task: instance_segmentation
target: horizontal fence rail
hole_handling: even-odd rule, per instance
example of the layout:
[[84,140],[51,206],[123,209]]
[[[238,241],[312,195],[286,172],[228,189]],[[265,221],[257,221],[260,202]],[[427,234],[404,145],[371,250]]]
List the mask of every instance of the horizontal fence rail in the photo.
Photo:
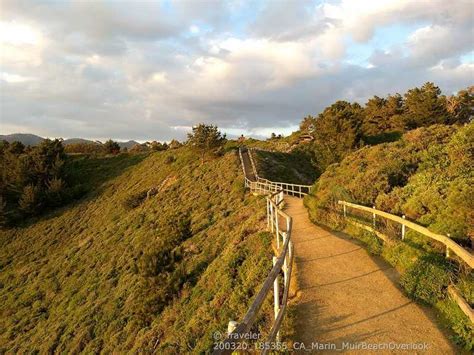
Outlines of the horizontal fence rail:
[[426,228],[415,223],[407,220],[404,218],[382,211],[376,209],[344,201],[338,201],[338,203],[344,207],[344,216],[346,216],[346,208],[348,207],[371,213],[375,222],[375,216],[380,216],[389,220],[397,222],[402,225],[402,240],[403,238],[407,227],[429,238],[437,241],[443,244],[446,249],[446,255],[449,256],[451,252],[455,254],[472,269],[474,266],[474,255],[465,249],[450,238],[446,236],[432,232]]
[[[262,286],[244,317],[233,330],[231,330],[224,341],[216,345],[213,354],[229,354],[244,348],[239,345],[244,343],[249,339],[253,339],[252,334],[249,333],[254,323],[265,300],[273,287],[274,305],[274,320],[270,331],[262,346],[262,354],[276,347],[271,343],[279,342],[279,331],[286,311],[291,278],[292,267],[293,263],[293,245],[291,240],[292,218],[282,211],[281,206],[284,196],[282,191],[277,191],[267,197],[267,226],[268,230],[275,234],[276,240],[277,256],[273,257],[273,267],[269,273]],[[283,288],[282,297],[280,301],[280,274],[283,273]],[[282,224],[284,227],[282,231]]]
[[[450,257],[450,253],[453,252],[460,259],[472,269],[474,264],[474,255],[448,237],[446,236],[434,233],[424,227],[405,219],[405,216],[401,217],[372,208],[344,201],[338,201],[338,204],[343,205],[343,214],[346,219],[347,215],[347,207],[367,212],[372,213],[372,218],[373,228],[364,224],[349,220],[353,224],[358,227],[368,230],[374,233],[380,238],[387,242],[387,236],[379,232],[375,229],[376,225],[376,216],[380,216],[387,219],[398,223],[402,226],[401,231],[401,239],[404,239],[407,227],[431,239],[441,243],[446,247],[446,257]],[[473,310],[453,284],[448,287],[448,293],[450,297],[459,307],[468,318],[474,323],[474,314]]]

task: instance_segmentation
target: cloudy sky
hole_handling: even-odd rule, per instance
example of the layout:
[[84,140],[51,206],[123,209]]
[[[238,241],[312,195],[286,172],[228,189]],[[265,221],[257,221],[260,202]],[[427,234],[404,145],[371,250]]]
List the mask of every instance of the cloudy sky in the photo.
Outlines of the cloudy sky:
[[199,122],[215,123],[226,133],[260,135],[292,132],[306,114],[316,114],[337,99],[365,102],[369,96],[400,92],[433,80],[447,95],[474,83],[474,7],[471,0],[377,0],[307,1],[285,0],[173,1],[44,1],[0,0],[0,47],[1,133],[28,132],[50,137],[72,137],[150,140],[168,140],[174,137],[183,138],[191,126]]

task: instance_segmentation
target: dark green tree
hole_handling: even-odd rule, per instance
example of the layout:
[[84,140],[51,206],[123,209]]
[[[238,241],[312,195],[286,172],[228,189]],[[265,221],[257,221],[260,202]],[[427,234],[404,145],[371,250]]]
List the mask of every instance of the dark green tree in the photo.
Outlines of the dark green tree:
[[192,133],[188,134],[188,139],[187,144],[191,146],[198,151],[201,157],[201,163],[204,163],[204,158],[207,153],[215,153],[216,150],[222,146],[223,146],[226,141],[225,133],[223,136],[215,125],[207,125],[202,123],[198,125],[193,127]]
[[118,154],[120,151],[120,147],[118,143],[110,139],[104,143],[104,148],[106,153],[109,154]]
[[339,161],[348,153],[360,145],[362,136],[361,131],[361,127],[363,115],[363,110],[360,105],[356,103],[352,104],[345,101],[338,101],[324,110],[315,121],[314,134],[315,139],[314,146],[316,155],[316,159],[323,169],[332,163]]
[[453,124],[457,123],[462,124],[467,123],[471,121],[474,114],[474,85],[464,90],[459,91],[456,95],[451,96],[446,99],[446,107],[449,114],[450,115],[448,123]]
[[405,95],[404,115],[407,126],[409,129],[440,123],[447,123],[448,119],[448,113],[446,107],[446,98],[441,95],[441,90],[431,82],[427,82],[420,88],[415,88],[408,91]]

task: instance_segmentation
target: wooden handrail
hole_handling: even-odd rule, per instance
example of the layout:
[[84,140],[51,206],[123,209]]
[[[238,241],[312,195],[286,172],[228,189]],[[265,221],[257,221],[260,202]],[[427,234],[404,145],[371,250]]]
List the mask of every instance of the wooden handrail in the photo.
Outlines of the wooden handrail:
[[[282,302],[280,303],[278,292],[274,288],[275,308],[275,319],[266,342],[266,343],[273,342],[278,335],[279,330],[286,311],[291,277],[293,258],[293,245],[291,240],[292,218],[289,216],[278,207],[283,198],[283,190],[278,190],[267,197],[267,215],[269,222],[268,228],[275,233],[277,240],[277,247],[280,251],[274,265],[241,322],[237,326],[227,337],[224,341],[216,346],[213,354],[230,354],[235,350],[239,349],[238,345],[246,341],[246,335],[250,330],[255,321],[262,306],[272,287],[274,287],[279,274],[283,271],[285,278]],[[283,232],[279,229],[278,215],[286,219],[287,230]],[[284,241],[283,246],[279,249],[280,239],[283,236]]]
[[371,213],[399,223],[417,232],[441,243],[445,245],[447,252],[452,251],[471,268],[474,268],[474,255],[448,237],[443,235],[434,233],[422,226],[398,216],[372,208],[344,201],[338,201],[338,204]]

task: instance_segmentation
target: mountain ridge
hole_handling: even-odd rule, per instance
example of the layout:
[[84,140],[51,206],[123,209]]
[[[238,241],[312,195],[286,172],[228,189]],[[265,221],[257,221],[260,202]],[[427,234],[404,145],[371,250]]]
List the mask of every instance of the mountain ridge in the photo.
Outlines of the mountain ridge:
[[[40,143],[46,138],[34,134],[28,133],[12,133],[14,134],[0,135],[0,141],[4,140],[10,143],[18,141],[25,145],[36,145]],[[76,138],[69,138],[63,140],[63,145],[67,146],[71,144],[103,144],[103,142],[97,140],[95,141],[87,139],[75,137]],[[129,140],[127,141],[117,141],[120,147],[129,149],[136,145],[141,143],[134,140]]]

